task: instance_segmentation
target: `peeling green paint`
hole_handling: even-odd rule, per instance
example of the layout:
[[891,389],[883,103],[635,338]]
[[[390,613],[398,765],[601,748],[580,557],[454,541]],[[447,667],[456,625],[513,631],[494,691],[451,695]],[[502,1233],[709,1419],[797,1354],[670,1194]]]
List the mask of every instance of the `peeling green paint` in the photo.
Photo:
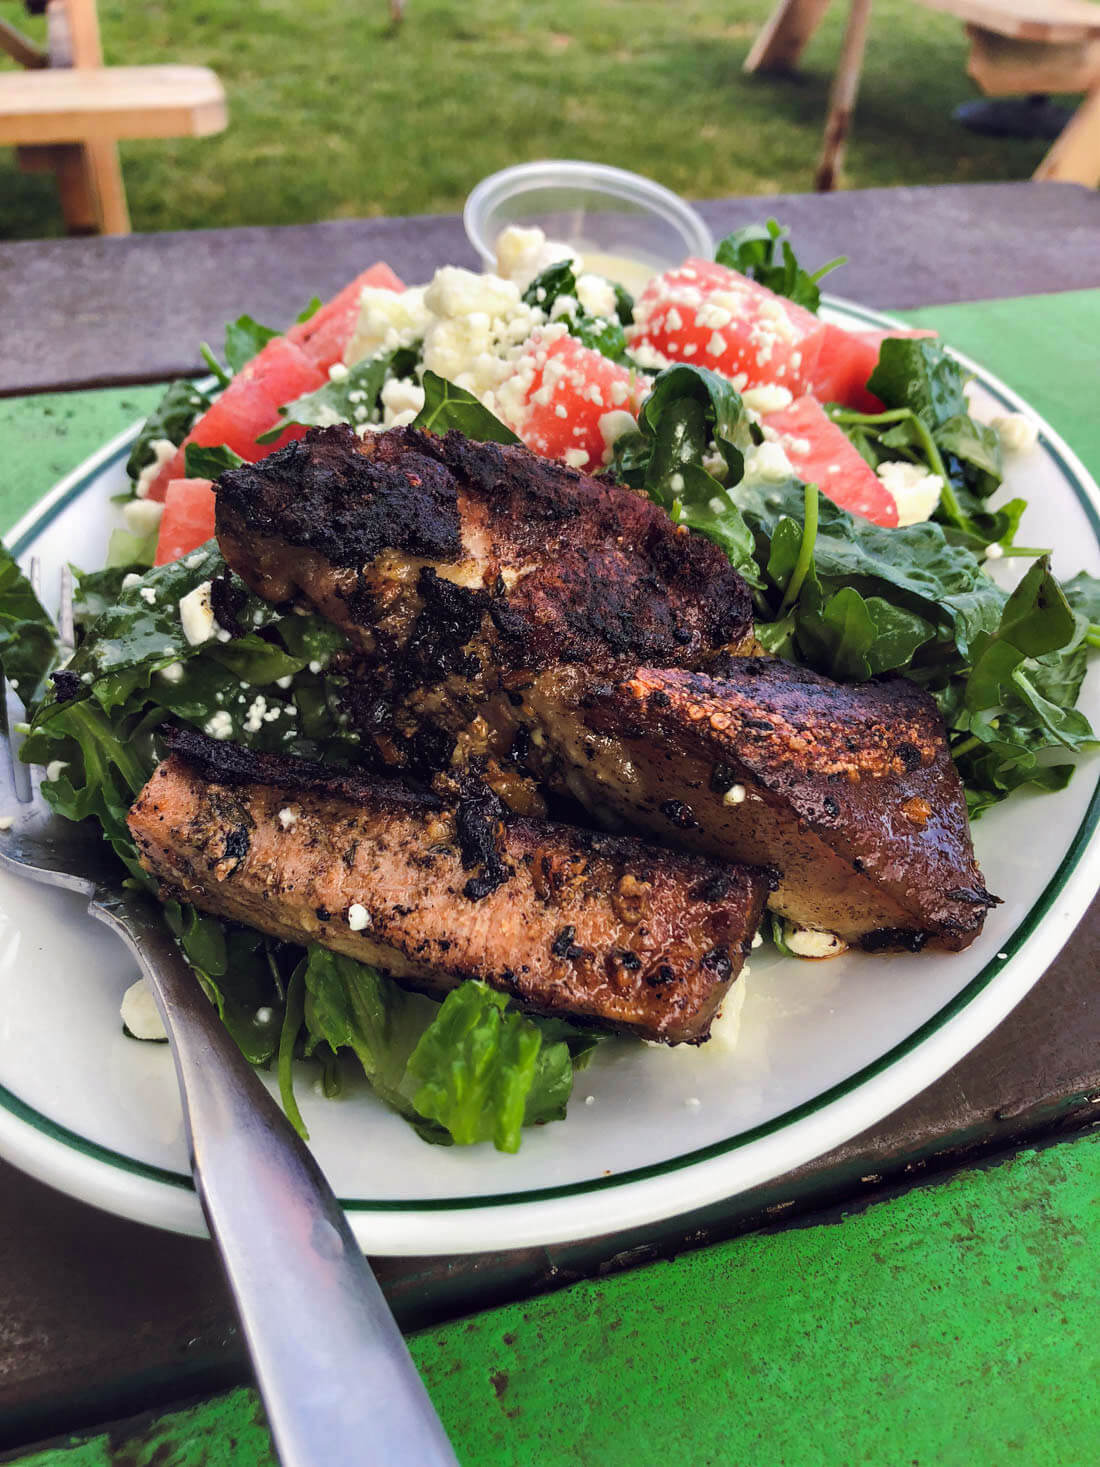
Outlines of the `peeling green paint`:
[[[1095,1321],[1100,1317],[1100,1134],[1095,1133],[883,1201],[842,1220],[749,1237],[421,1333],[409,1345],[465,1467],[896,1467],[1081,1467],[1096,1460],[1100,1429]],[[275,1467],[253,1392],[237,1391],[135,1430],[23,1458],[24,1467]]]

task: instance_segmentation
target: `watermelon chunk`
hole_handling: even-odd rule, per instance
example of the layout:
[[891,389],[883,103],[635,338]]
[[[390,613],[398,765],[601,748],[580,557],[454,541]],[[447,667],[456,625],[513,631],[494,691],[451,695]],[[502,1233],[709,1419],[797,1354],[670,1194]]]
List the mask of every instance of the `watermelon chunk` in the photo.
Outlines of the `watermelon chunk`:
[[150,486],[147,497],[163,502],[168,484],[185,473],[185,448],[188,441],[207,446],[225,445],[251,463],[304,434],[303,428],[289,428],[270,444],[258,445],[255,439],[278,424],[278,408],[321,386],[327,379],[328,367],[340,359],[357,320],[360,295],[365,285],[401,291],[405,286],[386,264],[380,262],[368,268],[304,323],[298,323],[284,336],[273,338],[239,371],[206,414],[197,421],[177,455],[164,465]]
[[627,418],[636,419],[638,408],[649,387],[649,380],[614,362],[567,334],[548,342],[536,332],[516,368],[526,387],[523,404],[512,426],[528,447],[543,457],[555,459],[588,472],[610,461],[611,446],[617,433],[630,426]]
[[935,337],[937,332],[925,329],[893,329],[886,331],[873,330],[853,332],[832,323],[826,323],[817,366],[808,385],[811,392],[820,402],[835,402],[856,411],[872,413],[883,411],[883,404],[867,390],[867,382],[877,364],[882,342],[889,337]]
[[378,262],[362,273],[306,321],[291,328],[287,335],[290,340],[298,345],[309,359],[324,370],[342,359],[345,348],[354,330],[358,317],[360,296],[366,286],[400,292],[404,290],[404,284],[384,262]]
[[211,480],[178,478],[167,484],[164,510],[160,524],[155,562],[158,566],[177,560],[210,540],[215,532],[215,494]]
[[816,483],[821,492],[842,508],[884,527],[897,527],[898,521],[897,506],[891,494],[837,425],[830,421],[820,403],[811,395],[804,395],[784,409],[767,415],[763,423],[776,431],[780,443],[798,476],[806,483]]
[[739,389],[769,384],[783,385],[797,396],[813,378],[826,327],[813,313],[723,265],[691,257],[683,265],[651,280],[635,304],[635,324],[627,330],[628,344],[636,355],[639,347],[649,347],[667,359],[709,368],[731,379]]

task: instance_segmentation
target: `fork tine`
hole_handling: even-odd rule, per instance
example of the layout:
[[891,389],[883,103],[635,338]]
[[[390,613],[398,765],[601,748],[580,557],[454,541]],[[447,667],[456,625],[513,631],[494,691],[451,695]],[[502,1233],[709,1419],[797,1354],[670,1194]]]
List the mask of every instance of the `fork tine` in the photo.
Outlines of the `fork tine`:
[[65,651],[71,653],[75,647],[75,632],[73,603],[74,597],[72,572],[67,564],[62,567],[60,574],[60,591],[58,620],[60,644]]

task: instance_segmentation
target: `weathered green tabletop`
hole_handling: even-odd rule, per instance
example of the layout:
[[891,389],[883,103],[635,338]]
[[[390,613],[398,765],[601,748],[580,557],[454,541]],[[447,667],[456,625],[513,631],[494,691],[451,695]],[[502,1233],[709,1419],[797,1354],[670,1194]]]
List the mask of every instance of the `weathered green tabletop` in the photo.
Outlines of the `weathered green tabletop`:
[[[1100,1138],[1090,1131],[1100,1084],[1094,919],[1051,975],[970,1061],[879,1129],[755,1198],[699,1221],[696,1242],[783,1218],[784,1231],[765,1230],[622,1273],[619,1265],[682,1246],[686,1227],[577,1250],[543,1250],[505,1270],[498,1260],[427,1260],[417,1269],[382,1265],[382,1281],[410,1325],[508,1297],[518,1301],[416,1333],[411,1346],[464,1464],[701,1464],[1082,1463],[1094,1460],[1100,1428],[1095,1321],[1100,1300]],[[120,1400],[132,1411],[144,1388],[160,1403],[242,1380],[240,1354],[207,1244],[163,1238],[61,1199],[4,1168],[6,1201],[0,1196],[0,1256],[6,1332],[0,1339],[0,1438],[20,1462],[66,1467],[271,1463],[273,1457],[255,1398],[246,1387],[32,1453],[25,1444],[59,1427],[93,1427]],[[1100,470],[1100,423],[1094,407],[1100,364],[1100,290],[911,311],[1023,392],[1070,440],[1094,473]],[[91,448],[144,412],[156,389],[136,387],[0,400],[0,510],[7,523]],[[163,1348],[168,1318],[186,1319],[196,1334],[176,1360]],[[115,1313],[132,1320],[133,1338],[123,1346],[103,1322]],[[113,1272],[100,1278],[70,1252],[85,1249]],[[952,1172],[973,1146],[988,1151],[984,1164]],[[595,1275],[542,1298],[525,1297],[581,1274]],[[904,1179],[922,1173],[935,1184],[906,1192]],[[1076,1140],[1052,1142],[1058,1124],[1076,1127]],[[166,1276],[143,1278],[141,1267],[160,1258]],[[97,1370],[95,1342],[114,1354]],[[29,1356],[44,1363],[37,1378],[24,1369]],[[1027,1137],[1041,1138],[1041,1149],[1018,1151]],[[81,1295],[59,1298],[58,1279]]]

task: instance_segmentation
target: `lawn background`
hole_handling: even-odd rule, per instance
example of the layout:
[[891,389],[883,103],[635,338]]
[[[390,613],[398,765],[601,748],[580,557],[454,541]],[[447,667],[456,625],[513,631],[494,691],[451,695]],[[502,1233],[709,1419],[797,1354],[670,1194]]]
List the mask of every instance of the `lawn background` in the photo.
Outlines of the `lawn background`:
[[[742,75],[741,64],[772,0],[553,0],[409,0],[403,24],[392,25],[385,0],[161,0],[140,4],[99,0],[106,61],[133,64],[173,61],[208,64],[219,72],[228,93],[231,126],[220,137],[122,144],[122,160],[135,231],[303,222],[323,218],[454,211],[478,178],[512,162],[550,156],[593,158],[638,170],[693,198],[809,189],[847,4],[835,0],[795,79]],[[876,0],[846,179],[850,187],[1027,178],[1046,149],[1043,144],[978,138],[951,121],[951,108],[975,94],[965,72],[968,43],[958,22],[906,0]],[[0,239],[60,234],[61,222],[51,176],[20,174],[12,150],[0,150]],[[0,15],[40,38],[44,26],[13,0],[0,0]]]

